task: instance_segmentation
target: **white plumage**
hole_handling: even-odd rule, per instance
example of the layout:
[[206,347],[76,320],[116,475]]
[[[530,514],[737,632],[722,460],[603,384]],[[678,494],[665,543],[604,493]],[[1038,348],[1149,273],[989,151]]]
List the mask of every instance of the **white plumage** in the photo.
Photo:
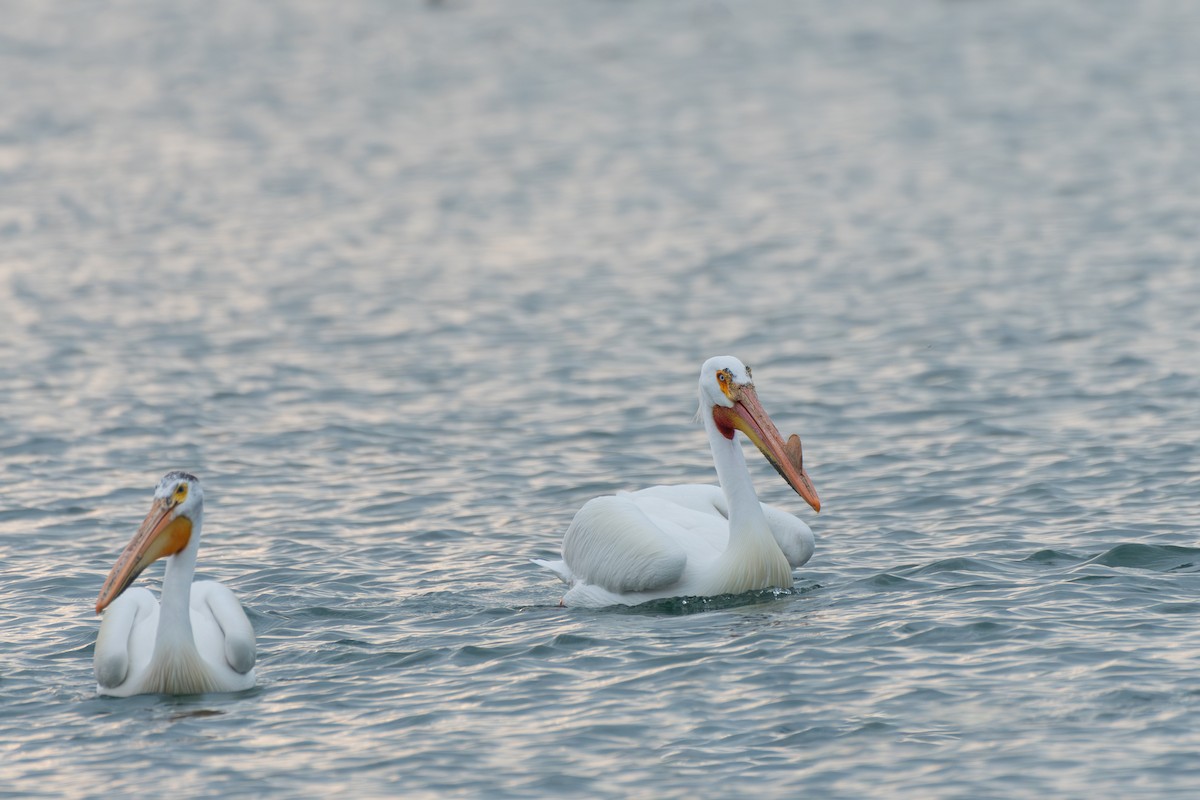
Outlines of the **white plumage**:
[[[125,696],[148,693],[189,694],[243,690],[255,686],[255,633],[238,599],[228,588],[213,580],[192,583],[200,537],[204,497],[198,479],[186,473],[172,471],[160,481],[150,513],[112,569],[97,602],[97,613],[104,612],[93,659],[99,694]],[[161,603],[145,588],[127,588],[144,568],[158,558],[167,558]]]
[[707,360],[700,372],[700,416],[705,426],[721,486],[696,485],[662,486],[595,498],[580,508],[563,538],[561,561],[534,560],[552,571],[569,586],[562,604],[595,607],[616,604],[635,604],[662,597],[709,596],[793,585],[792,570],[808,561],[815,547],[811,529],[794,515],[758,502],[736,433],[741,432],[757,446],[798,494],[819,511],[819,500],[802,465],[798,436],[785,444],[758,401],[748,369],[736,358],[724,356]]

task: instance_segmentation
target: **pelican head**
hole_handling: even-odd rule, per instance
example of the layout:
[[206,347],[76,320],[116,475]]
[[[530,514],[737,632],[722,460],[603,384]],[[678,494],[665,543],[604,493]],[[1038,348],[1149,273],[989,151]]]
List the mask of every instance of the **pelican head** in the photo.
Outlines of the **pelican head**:
[[115,563],[106,580],[96,603],[96,614],[100,613],[129,587],[143,570],[156,560],[173,555],[183,550],[192,541],[194,524],[201,516],[203,504],[203,493],[199,480],[188,472],[172,471],[163,476],[157,486],[150,511]]
[[802,463],[802,453],[799,437],[793,434],[785,445],[773,422],[759,403],[751,376],[751,369],[733,356],[719,356],[708,359],[701,368],[699,384],[700,414],[711,413],[717,431],[727,439],[733,439],[735,431],[741,431],[762,453],[786,482],[816,511],[820,511],[820,500]]

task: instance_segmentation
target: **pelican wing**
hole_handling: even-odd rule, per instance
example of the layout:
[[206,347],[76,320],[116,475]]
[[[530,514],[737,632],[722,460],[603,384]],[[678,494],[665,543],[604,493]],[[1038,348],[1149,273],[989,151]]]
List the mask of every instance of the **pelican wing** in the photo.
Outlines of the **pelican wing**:
[[584,505],[576,515],[564,536],[562,549],[563,559],[576,580],[619,593],[649,591],[671,585],[680,579],[687,562],[687,555],[683,547],[644,512],[628,493],[595,498]]
[[766,504],[761,504],[768,523],[775,539],[793,569],[808,562],[815,550],[815,540],[811,528],[796,516]]
[[98,685],[107,689],[113,689],[122,685],[128,676],[131,663],[134,657],[134,633],[139,622],[148,619],[154,614],[157,603],[150,592],[139,587],[127,590],[107,607],[103,616],[94,651],[94,671]]
[[216,581],[201,581],[192,584],[190,604],[193,614],[213,621],[217,629],[213,638],[219,639],[206,646],[201,643],[201,628],[195,628],[197,644],[202,653],[222,652],[225,661],[231,669],[240,674],[247,674],[255,665],[256,649],[254,632],[241,604],[231,590]]
[[[655,499],[665,501],[715,517],[714,526],[697,526],[696,532],[708,536],[711,545],[722,551],[726,545],[728,534],[728,503],[722,488],[712,485],[689,485],[654,486],[637,492],[632,495],[644,504],[644,499]],[[799,567],[810,559],[815,549],[815,540],[810,527],[796,516],[771,505],[760,503],[773,536],[792,567]]]

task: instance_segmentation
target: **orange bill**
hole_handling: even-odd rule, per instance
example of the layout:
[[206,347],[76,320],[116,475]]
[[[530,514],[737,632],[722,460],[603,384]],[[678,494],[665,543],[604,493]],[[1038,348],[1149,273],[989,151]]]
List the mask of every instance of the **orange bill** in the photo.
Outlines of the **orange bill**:
[[100,613],[120,595],[138,576],[144,569],[156,560],[177,553],[188,545],[192,531],[192,522],[185,517],[174,517],[171,512],[175,506],[165,499],[157,498],[154,502],[150,511],[129,543],[121,553],[106,580],[96,603],[96,614]]
[[713,416],[719,430],[726,436],[732,439],[734,429],[739,430],[749,438],[784,479],[815,511],[820,511],[820,500],[803,465],[799,437],[793,434],[786,446],[772,421],[760,404],[752,385],[735,386],[728,394],[734,402],[733,407],[713,406]]

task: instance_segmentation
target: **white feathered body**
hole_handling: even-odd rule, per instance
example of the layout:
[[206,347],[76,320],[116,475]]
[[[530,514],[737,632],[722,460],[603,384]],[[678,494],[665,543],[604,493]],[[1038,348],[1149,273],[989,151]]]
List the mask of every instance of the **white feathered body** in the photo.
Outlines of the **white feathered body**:
[[577,512],[563,539],[561,560],[535,562],[553,571],[570,587],[563,598],[564,605],[594,607],[618,604],[633,605],[664,597],[736,594],[765,587],[792,587],[792,570],[810,560],[816,546],[811,528],[797,517],[766,504],[760,504],[766,524],[739,552],[729,552],[729,508],[722,488],[710,485],[656,486],[592,499]]
[[812,530],[796,516],[758,502],[739,440],[744,437],[753,442],[797,493],[818,511],[820,503],[803,467],[798,436],[785,444],[757,399],[748,368],[734,357],[718,355],[702,365],[699,387],[700,419],[704,425],[720,486],[702,485],[656,486],[648,489],[595,498],[579,509],[563,538],[561,560],[536,562],[556,573],[569,587],[562,604],[595,607],[617,604],[633,605],[663,597],[710,596],[793,586],[792,570],[807,562],[815,550]]
[[201,581],[191,584],[189,611],[190,630],[169,627],[160,633],[161,605],[149,590],[139,587],[129,588],[106,609],[96,643],[94,663],[98,692],[103,695],[122,696],[151,693],[186,694],[243,690],[255,686],[255,639],[252,627],[235,595],[226,586],[214,581]]
[[[97,607],[104,612],[94,652],[94,670],[99,694],[122,697],[150,693],[179,695],[247,690],[255,685],[256,644],[254,630],[239,600],[229,588],[215,581],[193,581],[202,525],[203,493],[197,478],[185,472],[170,472],[159,483],[151,513],[120,558],[104,587]],[[145,588],[127,586],[141,570],[130,564],[146,564],[160,557],[154,554],[160,537],[170,537],[173,521],[181,517],[189,522],[186,544],[165,559],[161,601]],[[186,498],[171,505],[170,497]]]

